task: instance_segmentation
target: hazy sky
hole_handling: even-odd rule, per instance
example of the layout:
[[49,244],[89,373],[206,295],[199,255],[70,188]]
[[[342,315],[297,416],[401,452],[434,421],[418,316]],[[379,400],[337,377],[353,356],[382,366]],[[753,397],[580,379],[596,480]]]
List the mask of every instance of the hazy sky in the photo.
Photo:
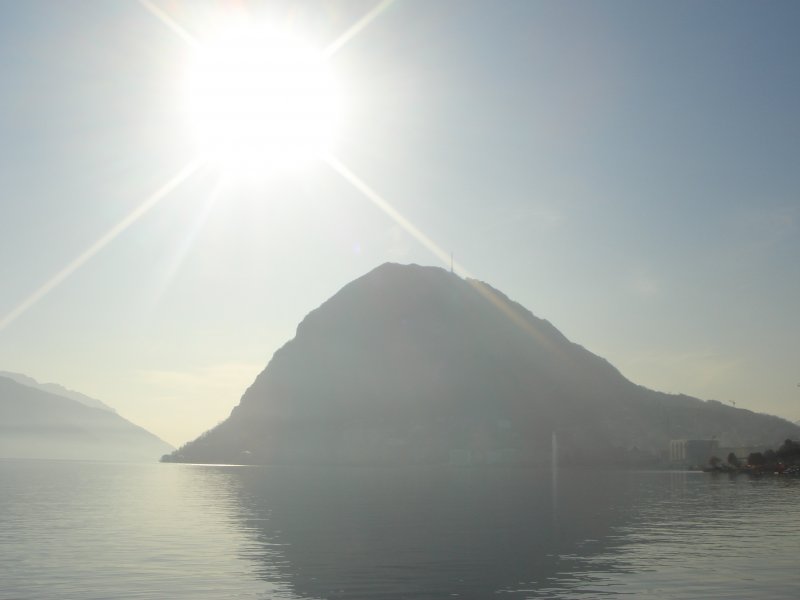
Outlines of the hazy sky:
[[[796,2],[582,2],[398,0],[384,9],[330,58],[344,98],[345,114],[334,156],[472,274],[494,285],[640,384],[800,420],[800,5]],[[135,219],[124,220],[197,156],[183,92],[191,46],[138,1],[72,2],[3,2],[0,39],[0,368],[62,384],[102,400],[173,444],[181,444],[221,421],[305,315],[350,281],[386,261],[442,264],[434,253],[324,161],[266,178],[223,178],[215,167],[204,165]],[[237,3],[153,0],[191,35],[201,37],[237,5],[249,5],[251,16],[284,26],[323,49],[377,5],[374,1]],[[79,267],[62,271],[100,240],[97,251]]]

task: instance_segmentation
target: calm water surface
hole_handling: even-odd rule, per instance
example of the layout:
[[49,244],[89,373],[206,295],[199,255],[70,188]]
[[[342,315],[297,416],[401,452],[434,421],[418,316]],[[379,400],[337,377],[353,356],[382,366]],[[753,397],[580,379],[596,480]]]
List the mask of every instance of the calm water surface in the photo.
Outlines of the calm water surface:
[[554,479],[548,471],[522,470],[413,469],[397,470],[143,465],[46,461],[0,461],[0,599],[78,599],[329,598],[333,599],[536,598],[587,598],[629,596],[636,598],[800,598],[800,479],[753,479],[690,473],[630,473],[561,470]]

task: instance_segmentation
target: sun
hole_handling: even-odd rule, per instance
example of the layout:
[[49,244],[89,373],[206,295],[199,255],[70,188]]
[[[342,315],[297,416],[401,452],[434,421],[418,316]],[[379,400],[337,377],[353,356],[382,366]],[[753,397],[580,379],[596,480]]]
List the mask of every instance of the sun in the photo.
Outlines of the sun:
[[277,169],[298,167],[330,151],[339,129],[341,117],[341,96],[331,69],[323,53],[286,34],[262,25],[249,23],[228,28],[213,39],[197,46],[190,65],[188,81],[188,111],[192,128],[203,158],[226,169],[250,173],[268,173]]

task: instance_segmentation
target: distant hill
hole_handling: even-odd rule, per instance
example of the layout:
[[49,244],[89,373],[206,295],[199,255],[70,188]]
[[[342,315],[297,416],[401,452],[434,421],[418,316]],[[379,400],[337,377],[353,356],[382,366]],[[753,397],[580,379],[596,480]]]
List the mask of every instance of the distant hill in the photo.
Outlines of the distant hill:
[[440,268],[386,264],[352,282],[311,313],[298,326],[295,338],[277,351],[228,419],[164,460],[223,463],[410,463],[428,462],[487,463],[535,463],[549,460],[552,433],[556,431],[561,459],[575,463],[651,462],[666,450],[670,438],[717,438],[722,445],[741,446],[776,443],[800,435],[800,428],[785,420],[686,396],[658,393],[630,382],[608,362],[565,338],[557,329],[483,282],[463,279]]
[[98,408],[112,412],[117,412],[101,401],[64,387],[55,383],[40,383],[31,377],[18,373],[0,371],[0,377],[6,377],[28,387],[31,387],[60,396],[74,400],[89,407]]
[[91,407],[72,399],[20,383],[8,377],[0,377],[0,458],[39,458],[145,461],[153,461],[164,453],[173,450],[171,446],[146,430],[126,420],[111,410]]

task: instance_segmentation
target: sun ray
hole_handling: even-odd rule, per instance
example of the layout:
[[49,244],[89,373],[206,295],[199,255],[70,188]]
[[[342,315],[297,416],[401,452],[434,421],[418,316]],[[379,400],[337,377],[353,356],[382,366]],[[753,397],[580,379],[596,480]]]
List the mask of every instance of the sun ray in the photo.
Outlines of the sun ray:
[[323,54],[326,58],[330,58],[334,54],[366,27],[389,6],[394,3],[394,0],[383,0],[355,23],[326,48]]
[[187,235],[183,236],[178,249],[168,261],[164,274],[151,297],[148,308],[152,310],[158,303],[174,279],[191,249],[193,244],[202,230],[218,201],[223,190],[228,183],[227,179],[223,173],[219,177],[209,193],[206,201],[194,217],[192,226]]
[[167,195],[192,175],[200,166],[200,160],[194,160],[187,165],[149,196],[130,213],[96,241],[87,249],[58,272],[0,320],[0,332],[40,300],[52,291],[124,231],[150,210]]
[[138,0],[143,7],[194,49],[197,45],[197,40],[179,24],[167,13],[155,5],[149,0]]
[[[324,155],[324,160],[340,175],[358,190],[377,207],[385,213],[408,233],[446,265],[451,264],[451,255],[443,249],[398,211],[387,201],[336,158],[330,155]],[[453,268],[468,276],[466,270],[459,264],[453,262]]]
[[466,282],[483,297],[492,304],[519,328],[555,352],[562,353],[550,340],[525,314],[518,311],[506,299],[499,296],[493,289],[483,282],[474,278],[464,266],[452,261],[451,255],[445,251],[435,242],[398,211],[394,207],[341,162],[333,156],[328,155],[323,158],[336,172],[362,193],[365,197],[386,214],[415,239],[446,265],[452,264],[453,270],[465,278]]

